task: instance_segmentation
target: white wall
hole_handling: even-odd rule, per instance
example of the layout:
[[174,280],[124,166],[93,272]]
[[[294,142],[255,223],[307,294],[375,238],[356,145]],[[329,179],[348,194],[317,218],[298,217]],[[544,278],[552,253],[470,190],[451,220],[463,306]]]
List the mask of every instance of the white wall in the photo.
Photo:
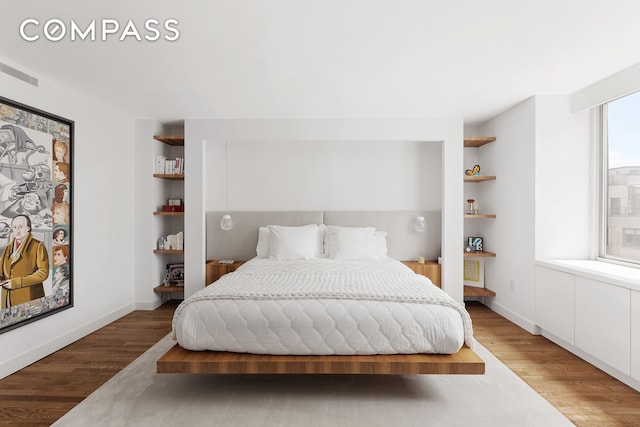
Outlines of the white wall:
[[[446,190],[442,194],[443,219],[442,224],[443,288],[458,301],[462,302],[462,254],[460,243],[462,239],[462,216],[460,210],[460,201],[462,197],[462,121],[458,118],[439,118],[435,119],[355,119],[247,120],[186,120],[185,125],[185,155],[188,172],[185,177],[185,294],[188,296],[204,286],[205,241],[202,232],[204,228],[204,213],[208,207],[217,208],[217,202],[207,201],[207,194],[217,193],[216,186],[225,179],[220,170],[210,172],[206,161],[208,154],[216,157],[225,155],[223,148],[229,140],[232,147],[237,141],[255,141],[283,143],[287,141],[332,141],[348,144],[366,141],[442,141],[442,184]],[[266,179],[258,174],[254,180]],[[230,187],[237,191],[236,184],[231,183]],[[231,209],[239,209],[232,205]]]
[[594,245],[591,238],[595,219],[593,206],[596,202],[593,192],[598,175],[597,170],[593,170],[589,112],[571,113],[570,97],[565,96],[536,96],[535,101],[536,134],[535,151],[535,259],[589,259]]
[[[221,142],[219,147],[208,143],[205,162],[207,166],[206,179],[209,184],[206,195],[207,210],[411,210],[440,211],[442,206],[442,143],[407,141],[234,141],[229,143]],[[228,148],[229,190],[229,204],[227,209],[226,200],[225,152]]]
[[485,298],[485,303],[495,311],[528,330],[533,330],[535,280],[534,248],[535,176],[534,163],[536,135],[535,130],[535,98],[529,98],[486,123],[481,129],[481,135],[496,136],[497,140],[479,150],[479,162],[483,170],[496,175],[496,181],[489,186],[482,184],[478,185],[478,197],[484,211],[496,213],[497,218],[482,223],[483,236],[497,254],[495,259],[488,260],[485,264],[485,281],[497,295],[492,298]]
[[[134,167],[132,146],[134,131],[134,121],[122,108],[106,105],[71,88],[62,86],[38,75],[41,84],[37,88],[0,73],[1,96],[75,121],[74,160],[74,218],[73,265],[74,307],[64,311],[0,335],[0,378],[10,374],[120,317],[133,309],[133,296],[134,254],[131,239],[134,233],[133,210],[134,188],[132,184]],[[2,62],[27,71],[7,58],[0,58]]]
[[590,122],[589,112],[572,113],[570,96],[537,96],[528,99],[486,123],[480,130],[483,135],[497,136],[497,140],[479,152],[479,161],[483,168],[497,176],[493,190],[486,186],[479,187],[479,196],[484,208],[497,214],[497,220],[483,224],[484,237],[497,252],[497,258],[486,263],[485,280],[497,294],[495,298],[486,298],[485,303],[494,310],[531,332],[535,332],[535,259],[540,258],[588,259],[592,249],[594,173],[592,169]]

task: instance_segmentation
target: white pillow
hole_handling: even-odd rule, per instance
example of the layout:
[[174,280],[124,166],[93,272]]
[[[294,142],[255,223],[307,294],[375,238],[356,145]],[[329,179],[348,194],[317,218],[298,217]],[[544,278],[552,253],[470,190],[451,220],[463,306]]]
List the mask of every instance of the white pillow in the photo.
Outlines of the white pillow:
[[269,242],[269,259],[286,260],[317,258],[322,255],[322,235],[321,228],[315,224],[305,226],[295,227],[272,225],[267,226],[270,233]]
[[384,231],[375,231],[373,237],[373,255],[376,259],[381,260],[387,258],[388,251],[386,237],[388,232]]
[[374,227],[349,227],[327,226],[325,233],[328,250],[328,255],[330,259],[339,260],[378,260],[383,258],[386,254],[386,233],[382,234],[376,235]]
[[260,258],[269,258],[270,238],[270,230],[266,227],[259,227],[259,232],[257,245],[256,249],[257,257]]

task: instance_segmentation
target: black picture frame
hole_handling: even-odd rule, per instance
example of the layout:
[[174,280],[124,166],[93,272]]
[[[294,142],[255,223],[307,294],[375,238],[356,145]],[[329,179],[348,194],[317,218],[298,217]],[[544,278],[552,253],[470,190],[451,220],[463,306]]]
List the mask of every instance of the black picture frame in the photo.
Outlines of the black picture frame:
[[167,275],[169,284],[175,285],[184,283],[184,263],[172,263],[167,265]]
[[73,307],[73,216],[74,122],[70,120],[0,96],[0,285],[0,334]]

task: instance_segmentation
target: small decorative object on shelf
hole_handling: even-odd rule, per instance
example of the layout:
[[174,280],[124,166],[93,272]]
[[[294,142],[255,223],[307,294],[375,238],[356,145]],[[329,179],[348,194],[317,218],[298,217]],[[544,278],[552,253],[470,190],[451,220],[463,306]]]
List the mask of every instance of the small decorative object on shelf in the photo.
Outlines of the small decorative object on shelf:
[[175,234],[171,234],[166,236],[160,237],[157,244],[157,249],[162,250],[184,250],[184,234],[182,231]]
[[482,288],[484,287],[484,261],[481,257],[476,259],[464,259],[464,275],[463,277],[465,286],[479,287]]
[[477,205],[475,199],[467,199],[468,206],[467,211],[467,215],[477,215],[478,213]]
[[168,279],[170,285],[182,286],[184,283],[184,263],[171,263],[167,264],[166,268]]
[[425,262],[425,258],[421,256],[420,255],[417,259],[417,263],[420,264],[424,264]]
[[162,205],[162,212],[184,212],[184,207],[180,205]]
[[481,171],[480,165],[476,164],[472,169],[469,169],[465,170],[465,175],[470,176],[479,176],[480,174],[480,169]]
[[468,237],[467,240],[467,247],[472,248],[470,249],[474,252],[482,252],[483,250],[483,238],[481,237]]

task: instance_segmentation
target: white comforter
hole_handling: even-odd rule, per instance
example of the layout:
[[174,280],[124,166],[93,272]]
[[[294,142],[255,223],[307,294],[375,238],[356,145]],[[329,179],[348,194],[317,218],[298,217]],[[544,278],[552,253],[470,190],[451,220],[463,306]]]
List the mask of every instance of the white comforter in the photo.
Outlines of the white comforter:
[[440,353],[449,354],[457,352],[464,342],[473,347],[471,321],[465,309],[423,276],[414,274],[408,267],[395,260],[358,262],[320,259],[293,261],[280,261],[253,259],[233,273],[228,274],[183,302],[176,310],[173,321],[173,331],[180,345],[188,350],[208,350],[270,354],[324,355]]

